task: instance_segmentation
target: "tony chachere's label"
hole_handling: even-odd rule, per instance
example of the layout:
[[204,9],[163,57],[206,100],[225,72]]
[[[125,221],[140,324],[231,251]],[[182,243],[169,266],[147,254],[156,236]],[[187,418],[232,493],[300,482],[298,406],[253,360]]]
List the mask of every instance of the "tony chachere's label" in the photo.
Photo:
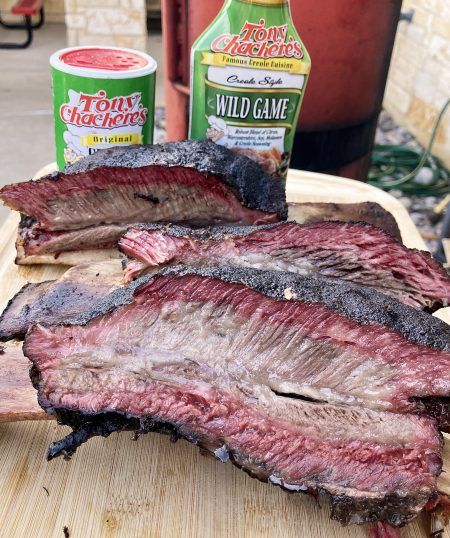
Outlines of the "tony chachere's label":
[[148,108],[143,105],[141,92],[135,92],[129,95],[108,98],[106,90],[101,90],[94,94],[79,92],[69,89],[68,94],[69,100],[61,105],[59,111],[60,120],[67,126],[63,136],[65,143],[64,153],[65,163],[71,163],[98,150],[117,145],[125,145],[143,143],[143,127],[147,122]]
[[[237,33],[223,32],[211,39],[209,49],[198,51],[199,64],[203,70],[194,69],[193,102],[198,111],[191,109],[191,138],[204,137],[253,158],[275,177],[283,177],[286,172],[304,89],[310,67],[302,44],[289,28],[288,24],[270,25],[266,19],[261,18],[256,22],[245,20]],[[204,98],[200,104],[200,94]]]

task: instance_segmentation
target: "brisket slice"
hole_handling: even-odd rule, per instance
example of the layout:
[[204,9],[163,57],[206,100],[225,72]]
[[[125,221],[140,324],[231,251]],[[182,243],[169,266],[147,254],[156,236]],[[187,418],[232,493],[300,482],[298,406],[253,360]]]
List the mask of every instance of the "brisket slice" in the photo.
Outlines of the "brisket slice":
[[69,265],[75,265],[91,261],[119,258],[117,247],[118,240],[126,231],[129,225],[125,224],[94,225],[77,230],[59,231],[48,232],[40,230],[33,225],[34,219],[22,218],[19,228],[16,243],[17,256],[14,263],[21,265],[37,263],[57,263]]
[[32,327],[27,335],[23,352],[33,361],[32,378],[41,406],[73,429],[73,433],[51,447],[49,457],[71,453],[88,438],[126,429],[171,432],[199,445],[223,460],[229,459],[257,478],[275,483],[289,490],[325,493],[331,497],[334,517],[345,523],[384,520],[394,525],[404,524],[416,515],[435,494],[437,475],[441,472],[440,439],[433,419],[407,413],[416,409],[409,396],[449,395],[450,329],[442,322],[370,290],[308,277],[233,268],[169,268],[114,291],[92,311],[83,314],[63,325]]
[[[122,412],[95,413],[83,411],[56,410],[59,423],[72,426],[73,432],[50,446],[48,459],[62,455],[70,457],[80,445],[94,436],[107,436],[114,432],[133,431],[139,434],[155,432],[171,435],[171,439],[183,438],[206,450],[223,462],[230,461],[253,477],[279,486],[288,491],[325,495],[331,502],[331,517],[345,524],[363,524],[380,520],[396,526],[404,525],[413,519],[436,494],[436,478],[441,471],[440,438],[431,421],[423,417],[375,412],[362,409],[294,401],[277,397],[266,397],[263,405],[256,404],[254,395],[235,395],[206,386],[178,383],[145,382],[145,393],[151,391],[152,398],[145,397],[141,407]],[[143,385],[129,397],[135,400],[142,396]],[[95,380],[91,374],[90,379],[102,390],[105,379]],[[129,379],[118,378],[119,382],[129,385]]]
[[306,225],[290,222],[256,227],[236,227],[194,230],[179,226],[141,225],[130,227],[119,243],[120,250],[131,258],[125,263],[125,273],[127,280],[131,280],[150,267],[167,264],[181,263],[196,266],[219,265],[231,265],[293,272],[302,274],[317,273],[330,278],[343,279],[359,285],[372,287],[408,305],[431,312],[450,304],[450,278],[439,263],[432,259],[429,253],[408,249],[378,228],[362,223],[325,222]]
[[120,254],[116,247],[112,249],[88,249],[54,253],[25,256],[22,249],[18,249],[15,263],[19,265],[24,265],[47,264],[72,267],[83,264],[96,263],[110,261],[118,261],[120,258]]
[[39,180],[5,186],[0,191],[0,197],[7,206],[35,219],[34,226],[44,231],[72,230],[94,225],[163,221],[186,222],[192,225],[209,225],[224,223],[247,224],[270,222],[286,219],[287,209],[283,184],[268,177],[256,163],[223,147],[207,141],[182,141],[150,146],[138,146],[116,147],[100,151]]
[[381,229],[402,243],[401,234],[397,223],[393,215],[377,203],[373,202],[351,203],[313,203],[289,203],[289,214],[290,218],[301,224],[308,224],[327,221],[352,222],[365,222]]
[[[106,355],[122,349],[124,361],[132,361],[135,353],[156,353],[177,364],[174,356],[189,359],[205,365],[206,382],[210,371],[240,371],[243,367],[252,384],[255,377],[276,393],[333,403],[362,405],[369,408],[404,413],[431,414],[445,431],[449,423],[450,371],[450,328],[445,322],[404,305],[373,290],[328,280],[283,273],[234,268],[199,268],[177,267],[164,269],[155,275],[148,275],[111,293],[91,309],[66,323],[85,326],[72,331],[87,339],[85,344],[76,337],[69,348],[75,357],[78,353],[98,353],[97,343],[91,344],[89,340],[96,325],[127,328],[122,343],[114,341],[102,347],[102,354]],[[52,344],[51,331],[43,330],[44,339],[49,338],[49,353],[62,345],[58,339]],[[67,337],[73,329],[63,327],[54,331]],[[31,332],[38,340],[41,328]]]
[[96,303],[122,284],[123,276],[120,269],[120,263],[116,261],[85,265],[80,265],[67,271],[59,280],[27,284],[11,299],[0,317],[0,342],[16,338],[23,338],[29,327],[38,322],[59,323],[80,313],[92,309]]
[[[76,252],[81,250],[112,249],[116,248],[118,240],[126,231],[130,224],[113,224],[89,226],[78,230],[48,232],[36,228],[34,219],[23,217],[20,226],[16,245],[18,254],[16,262],[20,264],[29,259],[50,254],[57,255],[63,252]],[[385,231],[401,242],[401,236],[394,218],[389,213],[376,203],[367,202],[358,204],[310,203],[289,203],[289,214],[291,218],[300,224],[328,221],[351,222],[367,222]]]
[[93,249],[106,249],[117,248],[117,244],[120,237],[126,232],[128,225],[126,224],[119,225],[115,224],[91,226],[77,230],[47,232],[37,229],[31,225],[21,225],[19,226],[18,237],[16,243],[16,247],[19,257],[24,256],[32,256]]

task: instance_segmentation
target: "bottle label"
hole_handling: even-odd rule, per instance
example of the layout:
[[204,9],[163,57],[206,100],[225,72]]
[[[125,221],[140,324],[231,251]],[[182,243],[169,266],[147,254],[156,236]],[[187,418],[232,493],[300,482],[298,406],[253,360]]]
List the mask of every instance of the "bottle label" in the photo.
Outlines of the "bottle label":
[[303,61],[304,53],[302,44],[288,33],[288,25],[268,26],[262,17],[258,23],[244,22],[238,34],[222,33],[212,40],[210,50],[201,52],[201,65],[206,66],[204,81],[204,117],[196,118],[194,110],[191,119],[191,134],[201,135],[197,123],[204,126],[203,137],[249,156],[261,164],[274,177],[284,176],[287,169],[303,91],[310,68],[309,62]]
[[102,149],[139,143],[152,143],[154,124],[154,98],[155,72],[140,77],[122,78],[99,78],[74,75],[52,67],[52,73],[57,164],[60,169]]
[[257,25],[246,20],[238,34],[223,33],[213,40],[211,44],[212,55],[204,54],[205,61],[209,57],[217,65],[231,65],[264,69],[274,69],[301,73],[304,68],[301,61],[304,55],[301,43],[291,36],[287,37],[287,25],[266,27],[266,20],[261,18]]
[[148,108],[142,105],[142,92],[137,92],[127,95],[108,98],[106,91],[102,89],[94,94],[79,92],[69,89],[68,94],[69,100],[60,106],[59,117],[66,127],[63,137],[66,144],[64,151],[64,158],[66,163],[72,163],[99,150],[118,145],[142,144],[143,140],[142,130],[147,120]]

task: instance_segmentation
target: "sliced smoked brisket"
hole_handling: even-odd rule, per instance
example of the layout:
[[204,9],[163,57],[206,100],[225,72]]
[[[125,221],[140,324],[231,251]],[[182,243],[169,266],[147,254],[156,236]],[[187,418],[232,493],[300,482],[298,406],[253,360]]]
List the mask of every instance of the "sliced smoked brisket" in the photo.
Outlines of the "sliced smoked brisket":
[[[331,498],[333,517],[347,524],[382,520],[398,526],[412,519],[436,493],[436,477],[441,471],[441,441],[433,418],[411,414],[424,412],[419,399],[450,396],[450,328],[439,320],[371,290],[328,280],[282,273],[233,268],[174,268],[145,276],[113,292],[93,309],[62,325],[32,327],[27,335],[23,352],[33,361],[32,378],[42,407],[73,428],[73,433],[51,447],[49,457],[70,453],[93,435],[106,435],[123,429],[170,432],[194,442],[224,460],[229,459],[257,478],[275,483],[289,490],[324,493]],[[448,419],[448,408],[435,418],[441,423]]]
[[231,265],[293,272],[303,274],[317,273],[330,278],[343,279],[359,285],[370,286],[407,304],[431,312],[450,304],[450,278],[440,264],[431,258],[428,253],[406,248],[383,231],[368,224],[358,223],[325,222],[306,225],[290,222],[256,227],[211,228],[202,230],[192,230],[184,227],[167,225],[138,225],[130,228],[119,243],[119,249],[130,258],[125,265],[126,279],[131,280],[150,267],[161,265],[179,263],[196,266],[221,265]]
[[74,230],[47,232],[42,230],[36,229],[31,225],[21,224],[19,227],[19,233],[16,245],[18,252],[21,251],[22,255],[31,256],[92,249],[104,249],[115,248],[119,239],[126,231],[128,224],[122,224],[96,225]]
[[126,231],[129,225],[123,224],[95,225],[76,230],[60,231],[49,232],[37,229],[28,219],[22,219],[19,228],[16,243],[16,264],[23,265],[44,263],[57,264],[76,265],[90,261],[100,261],[119,258],[117,247],[118,240]]
[[247,224],[270,222],[286,219],[287,209],[282,182],[270,179],[255,162],[208,141],[182,141],[158,145],[117,147],[100,151],[39,180],[8,185],[0,189],[0,197],[6,205],[34,219],[32,225],[33,229],[49,232],[74,230],[95,225],[161,221],[170,222],[184,222],[198,226],[224,223]]
[[98,302],[123,283],[123,275],[120,269],[120,263],[116,261],[84,265],[80,265],[70,269],[58,280],[27,284],[11,299],[0,317],[0,342],[16,338],[23,338],[29,327],[37,322],[60,323],[82,312],[91,310]]

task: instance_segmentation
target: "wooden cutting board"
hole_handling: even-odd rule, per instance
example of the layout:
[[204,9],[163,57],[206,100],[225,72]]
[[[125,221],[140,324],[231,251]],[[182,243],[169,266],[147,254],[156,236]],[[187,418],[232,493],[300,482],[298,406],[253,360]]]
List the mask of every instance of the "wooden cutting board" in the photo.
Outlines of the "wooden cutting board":
[[[22,390],[27,378],[26,361],[15,363],[10,353],[4,353],[0,358],[0,415],[7,421],[0,424],[0,537],[64,537],[63,528],[67,527],[70,538],[103,537],[159,537],[244,538],[281,536],[288,538],[367,538],[366,529],[357,527],[344,528],[329,519],[329,510],[326,504],[320,507],[314,499],[298,494],[289,494],[274,486],[256,482],[230,464],[221,464],[211,458],[201,456],[197,448],[183,441],[173,444],[167,438],[157,434],[146,435],[134,442],[131,433],[112,434],[108,439],[95,438],[81,448],[69,462],[59,459],[46,463],[45,456],[49,443],[64,436],[68,430],[52,421],[36,420],[44,418],[35,404],[32,388]],[[424,243],[406,211],[398,201],[383,192],[361,183],[319,174],[291,171],[288,182],[289,201],[340,202],[376,201],[391,212],[398,221],[404,241],[409,247],[424,248]],[[14,241],[18,218],[12,214],[0,230],[0,309],[28,280],[33,282],[57,278],[64,272],[64,268],[52,266],[20,268],[14,265]],[[428,536],[429,518],[423,515],[401,532],[404,538],[424,538]],[[450,482],[444,473],[440,488],[450,491]],[[438,315],[450,323],[449,309],[444,309]],[[450,468],[450,454],[448,448],[445,457],[445,467]],[[450,538],[448,529],[443,537]]]

